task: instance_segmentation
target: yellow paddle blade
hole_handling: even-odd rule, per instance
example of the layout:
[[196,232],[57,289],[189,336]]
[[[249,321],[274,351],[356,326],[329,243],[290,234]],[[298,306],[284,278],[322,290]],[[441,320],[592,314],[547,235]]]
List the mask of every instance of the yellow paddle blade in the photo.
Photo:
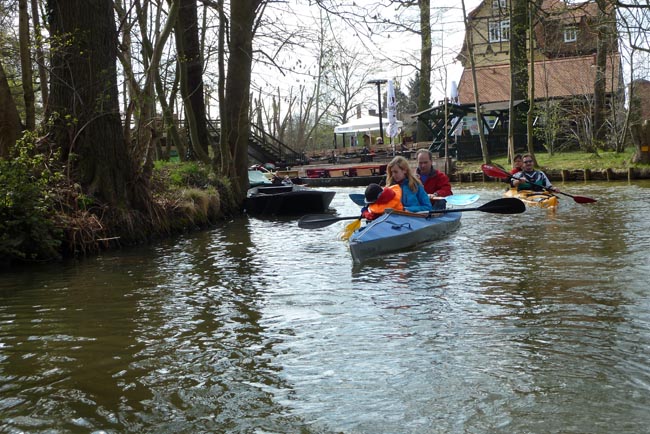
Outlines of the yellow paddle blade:
[[352,222],[346,225],[344,229],[339,235],[339,239],[344,240],[348,240],[354,231],[355,231],[360,228],[361,224],[361,219],[357,219]]

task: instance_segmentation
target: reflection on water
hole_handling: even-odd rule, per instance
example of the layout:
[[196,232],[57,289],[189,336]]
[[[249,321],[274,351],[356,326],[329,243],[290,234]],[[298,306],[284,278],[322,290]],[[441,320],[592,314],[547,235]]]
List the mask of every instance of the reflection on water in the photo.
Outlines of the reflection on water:
[[[213,230],[178,238],[153,246],[108,254],[81,262],[4,273],[0,285],[0,432],[161,432],[322,433],[574,432],[579,433],[644,432],[650,420],[646,410],[650,402],[650,306],[647,289],[649,236],[650,184],[566,184],[566,192],[599,198],[596,204],[582,206],[563,196],[558,213],[536,210],[513,216],[464,212],[460,229],[451,236],[416,251],[402,252],[354,267],[345,243],[336,239],[345,222],[313,231],[299,229],[294,218],[237,218]],[[456,193],[481,193],[481,203],[501,196],[500,184],[458,184]],[[353,189],[339,188],[333,203],[340,215],[356,215],[359,209],[346,197]]]

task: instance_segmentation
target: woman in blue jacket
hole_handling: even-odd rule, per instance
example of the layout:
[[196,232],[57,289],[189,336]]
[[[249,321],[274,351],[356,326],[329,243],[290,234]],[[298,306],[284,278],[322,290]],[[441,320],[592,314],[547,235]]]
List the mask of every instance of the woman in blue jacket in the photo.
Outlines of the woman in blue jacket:
[[414,212],[427,211],[432,211],[432,206],[430,200],[421,183],[413,174],[408,161],[403,156],[396,156],[387,166],[387,178],[386,182],[388,186],[398,184],[400,185],[402,192],[402,203],[406,211]]

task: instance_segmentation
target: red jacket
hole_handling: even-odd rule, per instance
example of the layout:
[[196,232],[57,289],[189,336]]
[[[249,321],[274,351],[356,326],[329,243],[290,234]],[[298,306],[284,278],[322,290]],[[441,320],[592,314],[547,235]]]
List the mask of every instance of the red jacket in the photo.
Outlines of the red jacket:
[[[425,191],[429,194],[437,193],[437,196],[442,197],[453,195],[449,179],[446,174],[438,170],[432,169],[432,172],[423,183]],[[420,175],[420,179],[422,179],[418,168],[418,175]]]

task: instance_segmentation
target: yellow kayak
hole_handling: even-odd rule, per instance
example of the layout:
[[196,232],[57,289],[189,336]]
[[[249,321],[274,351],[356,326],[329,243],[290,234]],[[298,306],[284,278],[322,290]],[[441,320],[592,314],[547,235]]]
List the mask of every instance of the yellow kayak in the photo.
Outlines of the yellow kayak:
[[504,193],[504,197],[512,197],[520,199],[528,206],[550,209],[556,209],[559,204],[558,197],[548,192],[538,192],[530,190],[518,190],[515,188],[511,188]]

